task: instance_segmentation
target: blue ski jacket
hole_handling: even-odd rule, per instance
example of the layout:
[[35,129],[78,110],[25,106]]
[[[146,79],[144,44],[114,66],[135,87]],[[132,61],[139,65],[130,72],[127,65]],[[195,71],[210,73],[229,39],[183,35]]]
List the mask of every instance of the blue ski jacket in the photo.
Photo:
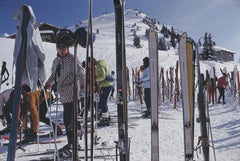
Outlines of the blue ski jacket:
[[149,66],[146,68],[145,68],[140,79],[141,84],[143,87],[144,88],[150,88],[150,70]]

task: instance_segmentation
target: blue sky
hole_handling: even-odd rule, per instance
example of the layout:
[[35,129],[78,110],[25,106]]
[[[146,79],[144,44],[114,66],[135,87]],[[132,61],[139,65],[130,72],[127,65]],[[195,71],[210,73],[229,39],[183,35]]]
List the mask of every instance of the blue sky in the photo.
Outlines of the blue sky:
[[[172,25],[178,29],[186,32],[195,40],[197,40],[207,32],[211,33],[213,38],[217,45],[228,49],[240,54],[240,23],[239,19],[240,11],[240,0],[126,0],[126,9],[138,9],[144,11],[154,18],[156,18],[161,23]],[[12,17],[13,12],[21,6],[21,4],[28,4],[32,7],[38,21],[41,22],[47,22],[60,27],[71,25],[81,20],[87,19],[88,15],[88,0],[0,0],[0,35],[7,33],[15,33],[16,23]],[[93,17],[97,16],[104,12],[114,12],[112,0],[93,0]]]

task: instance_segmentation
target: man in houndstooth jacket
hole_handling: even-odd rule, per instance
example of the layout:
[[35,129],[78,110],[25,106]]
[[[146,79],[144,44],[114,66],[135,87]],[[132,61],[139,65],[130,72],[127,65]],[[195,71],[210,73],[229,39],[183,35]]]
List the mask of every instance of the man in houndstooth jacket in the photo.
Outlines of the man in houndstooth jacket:
[[[73,100],[74,70],[74,56],[69,52],[69,48],[67,47],[63,47],[57,46],[57,57],[54,59],[52,67],[52,72],[45,84],[45,88],[51,88],[49,87],[55,84],[53,83],[57,83],[57,91],[60,95],[60,99],[63,104],[64,111],[63,112],[63,119],[66,130],[66,132],[68,143],[67,145],[62,148],[65,149],[69,149],[72,145],[72,125],[71,119],[72,121],[73,106],[74,108]],[[76,76],[79,87],[80,86],[84,86],[85,78],[85,72],[79,60],[77,60],[77,72],[76,70],[77,76]]]

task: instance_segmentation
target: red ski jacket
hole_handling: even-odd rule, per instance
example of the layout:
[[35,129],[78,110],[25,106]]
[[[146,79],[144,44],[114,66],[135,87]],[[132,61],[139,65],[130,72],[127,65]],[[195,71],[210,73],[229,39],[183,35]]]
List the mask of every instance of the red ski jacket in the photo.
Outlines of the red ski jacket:
[[223,76],[219,78],[218,81],[217,87],[219,87],[226,88],[227,82],[228,84],[226,76]]

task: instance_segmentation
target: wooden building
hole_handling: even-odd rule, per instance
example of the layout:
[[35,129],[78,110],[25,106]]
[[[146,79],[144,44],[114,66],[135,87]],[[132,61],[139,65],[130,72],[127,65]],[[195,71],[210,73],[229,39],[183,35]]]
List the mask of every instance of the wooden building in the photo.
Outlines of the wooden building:
[[[56,42],[55,40],[55,36],[57,32],[59,29],[59,27],[57,27],[51,24],[47,23],[40,23],[39,26],[39,30],[41,35],[42,41],[47,42],[55,43]],[[14,34],[7,36],[7,38],[11,38],[15,39],[16,35],[15,32]]]

